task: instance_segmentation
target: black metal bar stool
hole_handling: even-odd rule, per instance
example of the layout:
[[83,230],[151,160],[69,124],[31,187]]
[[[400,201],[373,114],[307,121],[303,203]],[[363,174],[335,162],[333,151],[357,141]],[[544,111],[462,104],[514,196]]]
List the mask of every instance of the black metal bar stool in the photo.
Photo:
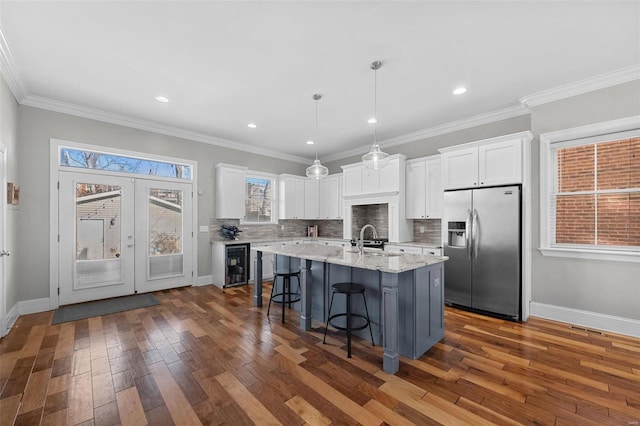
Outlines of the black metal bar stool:
[[[269,316],[271,302],[282,304],[282,318],[281,322],[285,323],[285,305],[288,304],[291,309],[292,304],[301,300],[300,287],[300,269],[294,270],[276,270],[275,266],[277,262],[274,262],[274,268],[273,281],[267,313]],[[291,292],[291,278],[294,277],[297,279],[298,287],[298,292]],[[276,292],[277,282],[278,278],[282,278],[282,292]]]
[[[353,330],[360,330],[369,327],[371,336],[372,345],[375,346],[366,301],[364,285],[348,282],[336,283],[331,286],[332,292],[328,315],[329,315],[323,339],[323,344],[325,343],[328,327],[330,323],[336,329],[347,331],[347,348],[348,358],[351,358],[351,334]],[[342,294],[346,294],[346,313],[342,313],[331,315],[331,311],[334,297],[336,293]],[[351,296],[355,294],[361,294],[363,298],[366,315],[355,314],[351,312]],[[339,317],[346,317],[346,326],[337,325],[331,321]]]

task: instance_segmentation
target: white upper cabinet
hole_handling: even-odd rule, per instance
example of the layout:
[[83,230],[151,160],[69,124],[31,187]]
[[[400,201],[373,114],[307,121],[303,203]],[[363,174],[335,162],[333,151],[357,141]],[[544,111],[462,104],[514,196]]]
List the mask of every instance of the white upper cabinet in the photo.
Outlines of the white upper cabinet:
[[233,218],[242,219],[245,215],[245,202],[246,176],[247,168],[245,167],[221,163],[215,165],[215,174],[216,178],[215,187],[215,217],[221,219],[229,219]]
[[319,219],[319,187],[320,181],[311,179],[305,179],[304,182],[304,198],[305,202],[304,213],[304,219]]
[[305,182],[307,179],[302,177],[291,175],[279,175],[279,219],[303,219],[305,216]]
[[342,216],[342,175],[336,174],[337,175],[332,175],[320,181],[319,186],[319,219],[340,219]]
[[440,218],[442,214],[443,189],[441,183],[441,160],[439,155],[414,159],[406,161],[406,196],[405,200],[406,212],[406,218],[411,219]]
[[378,170],[369,169],[358,163],[342,166],[343,172],[343,197],[373,195],[384,193],[400,192],[402,184],[401,171],[404,176],[404,170],[405,156],[398,154],[390,156],[389,164],[383,168]]
[[451,147],[439,149],[442,154],[442,183],[444,189],[454,189],[522,183],[522,154],[523,144],[530,142],[533,136],[529,131],[518,133]]

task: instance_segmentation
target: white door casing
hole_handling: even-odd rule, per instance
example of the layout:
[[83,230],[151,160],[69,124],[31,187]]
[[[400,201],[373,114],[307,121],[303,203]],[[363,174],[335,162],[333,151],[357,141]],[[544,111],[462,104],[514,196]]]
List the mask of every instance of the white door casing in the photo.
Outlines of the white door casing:
[[7,310],[6,304],[5,281],[5,260],[9,251],[6,246],[6,220],[7,198],[7,180],[6,176],[7,150],[4,144],[0,143],[0,226],[0,337],[3,337],[7,332],[6,316]]
[[[50,226],[50,253],[49,284],[50,292],[49,303],[50,309],[55,309],[64,304],[59,295],[62,291],[60,287],[61,267],[61,253],[59,241],[62,237],[62,230],[61,223],[64,219],[61,214],[63,200],[58,196],[61,177],[64,173],[76,173],[80,175],[88,174],[103,177],[110,177],[121,178],[134,185],[130,202],[131,208],[135,211],[135,185],[137,181],[157,181],[156,188],[162,188],[171,183],[175,183],[185,185],[183,189],[188,200],[183,217],[183,233],[186,238],[182,245],[185,252],[183,269],[184,273],[179,283],[171,286],[192,285],[195,281],[194,275],[197,270],[197,238],[194,238],[193,226],[197,223],[197,199],[193,196],[197,188],[197,162],[175,158],[112,148],[108,148],[80,143],[55,139],[51,139],[50,152]],[[140,158],[172,164],[184,164],[188,166],[191,174],[187,179],[136,174],[122,171],[111,171],[95,169],[74,168],[61,164],[61,152],[64,147],[82,150],[92,151],[134,158]],[[138,262],[142,265],[148,265],[146,256],[138,260],[135,254],[138,237],[135,232],[137,223],[135,216],[131,221],[133,228],[132,233],[124,234],[122,250],[132,249],[134,262]],[[162,282],[166,283],[165,276],[162,280],[155,280],[156,287],[143,283],[141,288],[147,288],[141,291],[153,291],[162,287]],[[134,285],[132,293],[136,292],[135,283],[135,270],[142,267],[136,264],[133,268],[133,281]],[[99,294],[96,298],[100,299],[112,296]]]

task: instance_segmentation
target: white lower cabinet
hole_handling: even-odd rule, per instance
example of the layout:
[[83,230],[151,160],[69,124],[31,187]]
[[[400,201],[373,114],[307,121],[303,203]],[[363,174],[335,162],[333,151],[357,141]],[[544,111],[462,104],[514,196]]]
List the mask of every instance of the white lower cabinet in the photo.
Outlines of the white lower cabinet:
[[397,253],[416,254],[423,255],[442,256],[442,250],[438,248],[430,248],[415,246],[386,244],[384,248],[385,251]]
[[388,245],[385,245],[384,250],[390,252],[398,253],[417,254],[423,254],[422,250],[424,250],[420,247],[412,246],[389,245]]

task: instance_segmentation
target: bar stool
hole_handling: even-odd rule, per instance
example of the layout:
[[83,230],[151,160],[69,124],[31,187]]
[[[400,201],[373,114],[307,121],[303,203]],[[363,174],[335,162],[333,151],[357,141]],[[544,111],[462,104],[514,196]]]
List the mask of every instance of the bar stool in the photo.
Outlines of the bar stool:
[[[285,324],[285,304],[288,304],[291,309],[292,304],[301,300],[300,287],[300,269],[294,270],[283,270],[277,271],[275,267],[277,262],[274,262],[273,282],[271,292],[267,313],[269,316],[271,302],[282,304],[282,318],[281,322]],[[298,292],[291,292],[291,278],[294,277],[297,279],[298,287]],[[277,281],[279,277],[282,278],[282,292],[273,293],[276,291]]]
[[[348,358],[351,358],[351,334],[353,330],[360,330],[369,327],[371,336],[372,345],[375,346],[366,302],[365,291],[365,287],[360,284],[348,282],[335,283],[331,286],[332,292],[328,315],[329,315],[323,339],[323,345],[325,342],[329,323],[335,328],[347,331],[347,348]],[[334,297],[336,293],[346,295],[346,313],[340,313],[331,315],[331,311]],[[355,314],[351,312],[351,296],[357,294],[361,294],[363,298],[366,315]],[[346,326],[337,325],[331,321],[339,317],[346,317]],[[356,324],[353,323],[355,319]]]

